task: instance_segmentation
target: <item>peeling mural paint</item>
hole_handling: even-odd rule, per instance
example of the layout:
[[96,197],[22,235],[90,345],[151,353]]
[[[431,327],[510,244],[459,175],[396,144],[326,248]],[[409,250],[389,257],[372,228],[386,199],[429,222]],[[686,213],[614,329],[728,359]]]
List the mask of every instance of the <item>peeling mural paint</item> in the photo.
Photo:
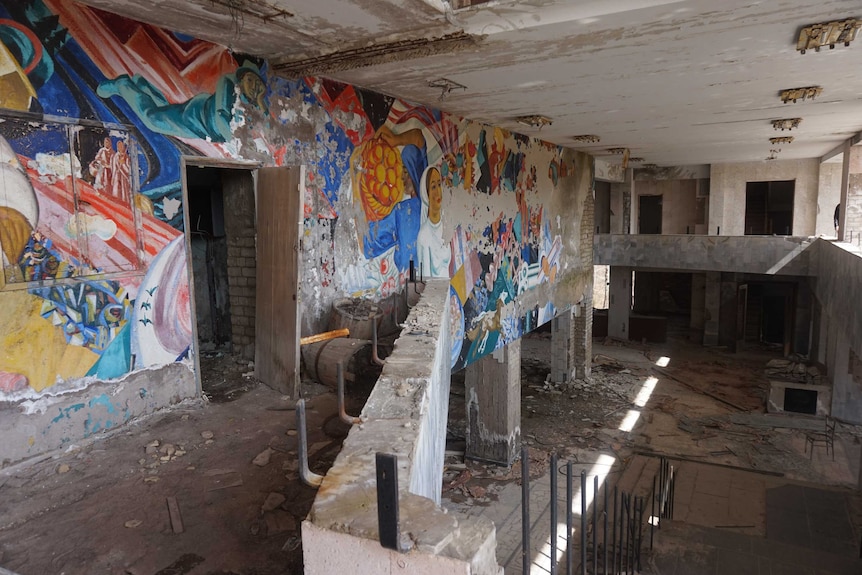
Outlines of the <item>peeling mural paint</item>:
[[[301,192],[304,200],[302,310],[305,332],[324,328],[332,301],[347,296],[382,300],[403,290],[412,264],[420,275],[449,278],[453,369],[458,369],[522,336],[583,297],[589,268],[581,253],[584,202],[591,189],[592,164],[586,155],[324,78],[289,81],[271,75],[267,61],[231,53],[228,49],[86,7],[57,0],[0,1],[0,40],[15,64],[2,79],[8,87],[0,113],[0,242],[3,270],[0,288],[0,398],[40,397],[60,382],[117,379],[133,369],[167,365],[188,357],[192,336],[190,297],[183,229],[181,155],[257,161],[266,166],[303,165]],[[121,408],[99,398],[87,409],[107,411],[86,421],[86,434],[118,425],[126,418]]]

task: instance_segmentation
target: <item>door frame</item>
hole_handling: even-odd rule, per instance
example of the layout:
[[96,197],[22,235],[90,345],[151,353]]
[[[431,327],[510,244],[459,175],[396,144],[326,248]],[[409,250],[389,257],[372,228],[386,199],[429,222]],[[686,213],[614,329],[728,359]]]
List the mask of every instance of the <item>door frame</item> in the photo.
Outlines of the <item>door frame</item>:
[[[193,359],[196,388],[196,397],[202,397],[202,377],[200,365],[200,355],[197,323],[196,296],[194,289],[194,281],[191,243],[189,213],[189,195],[187,177],[187,171],[188,167],[227,169],[237,169],[249,171],[256,184],[256,177],[254,172],[263,165],[257,161],[228,160],[203,157],[182,155],[180,159],[180,169],[182,196],[184,246],[186,255],[187,275],[189,294],[190,316],[192,331],[191,354]],[[257,205],[255,184],[255,210]]]

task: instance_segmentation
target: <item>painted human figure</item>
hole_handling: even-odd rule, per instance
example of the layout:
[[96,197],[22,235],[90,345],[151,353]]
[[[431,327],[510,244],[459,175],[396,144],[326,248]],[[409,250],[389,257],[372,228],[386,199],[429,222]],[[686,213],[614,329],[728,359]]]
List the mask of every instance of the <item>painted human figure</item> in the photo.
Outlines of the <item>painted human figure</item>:
[[443,239],[442,205],[442,180],[440,172],[437,167],[430,167],[425,170],[420,185],[420,196],[422,203],[422,212],[419,232],[417,240],[418,262],[423,273],[432,277],[449,277],[449,264],[451,255],[448,243]]
[[103,142],[103,146],[99,149],[94,158],[89,165],[89,173],[93,176],[95,189],[102,191],[108,190],[111,184],[111,167],[114,154],[111,139],[107,136]]
[[147,127],[158,133],[180,137],[205,139],[215,142],[226,142],[232,138],[231,123],[234,119],[234,109],[237,97],[266,113],[265,93],[266,85],[261,75],[251,67],[242,66],[234,73],[219,77],[214,94],[201,93],[184,102],[171,103],[162,92],[145,78],[139,75],[130,76],[125,74],[103,82],[97,87],[97,94],[104,98],[116,96],[125,100]]
[[117,148],[111,161],[111,171],[110,190],[112,195],[124,202],[129,202],[131,198],[131,162],[127,150],[125,142],[121,140],[117,142]]

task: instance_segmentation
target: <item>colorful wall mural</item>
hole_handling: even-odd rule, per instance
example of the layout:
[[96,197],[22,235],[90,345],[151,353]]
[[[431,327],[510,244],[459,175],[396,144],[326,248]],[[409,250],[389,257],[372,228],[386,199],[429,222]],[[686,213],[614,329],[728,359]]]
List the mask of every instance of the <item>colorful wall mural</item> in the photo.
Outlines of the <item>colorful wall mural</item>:
[[183,235],[181,155],[251,160],[270,166],[302,165],[305,220],[303,303],[304,331],[323,330],[332,300],[347,296],[383,299],[403,289],[412,264],[418,276],[451,277],[452,363],[456,370],[528,332],[585,296],[591,280],[591,242],[582,246],[581,219],[590,216],[592,162],[588,157],[537,140],[322,78],[288,81],[270,74],[266,62],[199,40],[62,0],[0,0],[0,243],[3,273],[0,277],[0,401],[58,392],[84,378],[115,379],[134,369],[170,364],[188,358],[192,335],[187,256]]

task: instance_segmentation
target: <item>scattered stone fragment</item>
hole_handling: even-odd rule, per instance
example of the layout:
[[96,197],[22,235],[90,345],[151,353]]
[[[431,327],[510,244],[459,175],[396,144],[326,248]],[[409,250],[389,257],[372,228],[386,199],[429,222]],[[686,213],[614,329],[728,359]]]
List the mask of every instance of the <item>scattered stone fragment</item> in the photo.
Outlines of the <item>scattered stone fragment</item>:
[[153,476],[149,476],[144,478],[144,482],[147,483],[154,483],[159,481],[159,477]]
[[164,455],[170,456],[174,454],[176,452],[176,448],[173,444],[167,443],[163,445],[162,445],[160,449],[160,452]]
[[200,434],[202,438],[206,440],[210,440],[214,438],[214,433],[211,431],[206,430],[208,431],[202,431]]
[[271,492],[267,497],[262,506],[261,509],[263,512],[267,512],[272,511],[278,508],[286,499],[284,495],[280,493],[276,492]]
[[57,473],[59,474],[63,474],[68,473],[71,469],[69,465],[64,463],[58,466]]
[[293,429],[289,429],[286,433],[287,433],[287,435],[292,437],[297,435],[297,430]]
[[137,519],[132,519],[134,520],[129,520],[124,523],[125,528],[135,528],[139,526],[143,523],[142,521]]
[[256,456],[253,460],[252,463],[257,466],[262,467],[268,465],[270,462],[273,451],[271,448],[267,448]]
[[169,461],[171,460],[171,456],[167,455],[164,455],[159,458],[160,461],[165,462]]
[[283,471],[291,472],[292,473],[298,471],[298,462],[295,458],[291,458],[284,461],[282,467]]
[[178,457],[185,455],[187,453],[186,451],[181,449],[177,449],[174,454],[177,458]]

